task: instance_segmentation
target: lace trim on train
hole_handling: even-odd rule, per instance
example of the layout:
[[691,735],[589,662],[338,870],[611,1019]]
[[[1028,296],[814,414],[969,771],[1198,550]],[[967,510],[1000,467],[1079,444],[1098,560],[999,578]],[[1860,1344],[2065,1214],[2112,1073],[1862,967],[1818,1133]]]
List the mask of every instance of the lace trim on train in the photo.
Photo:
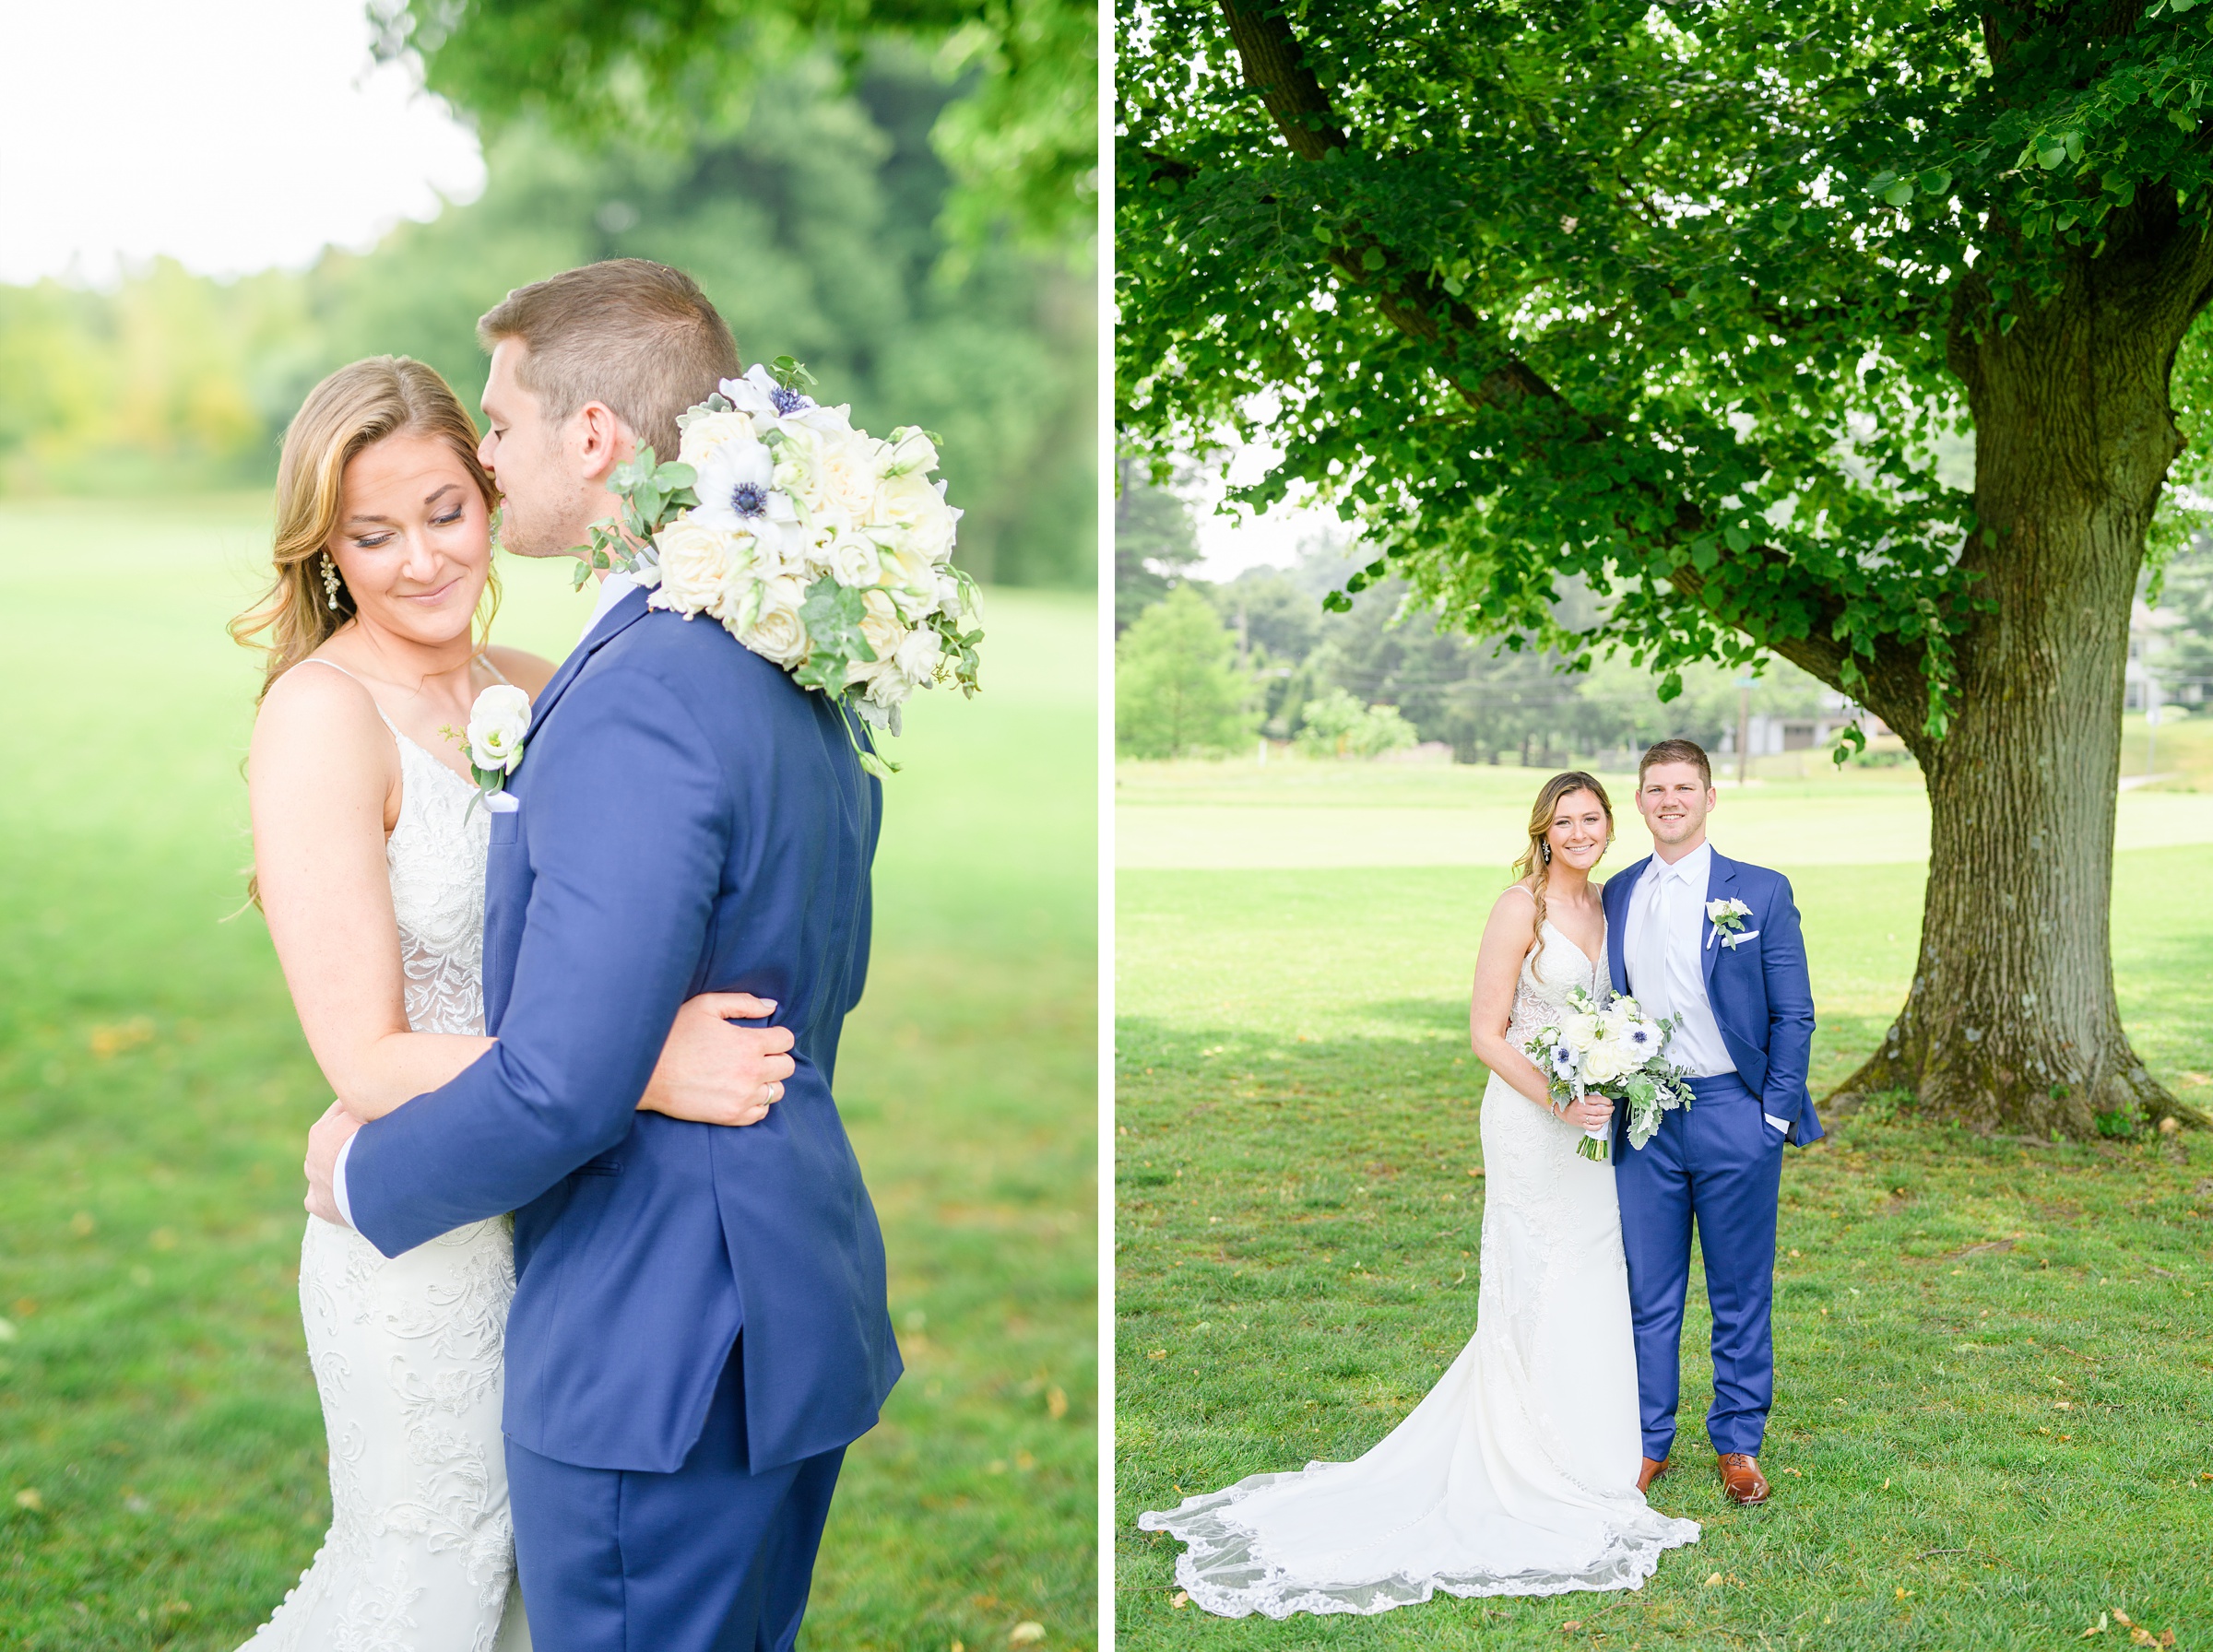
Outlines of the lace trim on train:
[[1578,1572],[1447,1573],[1415,1578],[1403,1573],[1356,1581],[1320,1582],[1293,1577],[1255,1548],[1254,1534],[1225,1512],[1263,1489],[1337,1467],[1317,1462],[1300,1472],[1254,1475],[1219,1493],[1188,1498],[1175,1510],[1140,1516],[1142,1529],[1166,1531],[1189,1546],[1177,1562],[1177,1581],[1202,1609],[1216,1615],[1238,1617],[1257,1612],[1279,1621],[1297,1613],[1373,1615],[1429,1600],[1437,1591],[1464,1598],[1493,1596],[1548,1596],[1572,1592],[1638,1589],[1655,1571],[1665,1550],[1698,1541],[1700,1525],[1651,1512],[1633,1528],[1616,1528],[1593,1563]]

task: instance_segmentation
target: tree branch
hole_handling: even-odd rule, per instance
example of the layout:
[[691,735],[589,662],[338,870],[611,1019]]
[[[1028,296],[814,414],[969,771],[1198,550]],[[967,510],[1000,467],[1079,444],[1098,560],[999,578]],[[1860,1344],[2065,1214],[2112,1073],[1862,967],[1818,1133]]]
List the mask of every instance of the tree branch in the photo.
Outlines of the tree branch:
[[[1260,91],[1264,105],[1293,153],[1315,162],[1351,143],[1277,0],[1219,0],[1249,85]],[[1461,339],[1481,337],[1487,330],[1480,317],[1444,289],[1428,272],[1410,272],[1390,249],[1378,243],[1348,241],[1330,248],[1325,256],[1349,286],[1371,288],[1380,313],[1404,335],[1437,346],[1450,360],[1459,359]],[[1603,442],[1605,433],[1524,360],[1491,347],[1491,362],[1478,373],[1443,375],[1470,407],[1509,408],[1533,396],[1547,399],[1568,409],[1584,427],[1586,442]],[[1844,692],[1847,650],[1828,633],[1842,603],[1816,594],[1817,622],[1806,638],[1762,639],[1762,644]],[[1899,648],[1885,643],[1876,661],[1860,666],[1866,679],[1857,695],[1894,727],[1920,728],[1921,712],[1895,694],[1894,682],[1902,671],[1919,684],[1919,671]],[[1661,501],[1648,490],[1648,497],[1673,505],[1663,544],[1684,543],[1710,527],[1702,513],[1686,500]],[[1687,564],[1671,575],[1671,584],[1687,599],[1710,612],[1704,576]],[[1881,692],[1886,706],[1864,698]],[[1370,254],[1379,257],[1380,268],[1369,267]]]

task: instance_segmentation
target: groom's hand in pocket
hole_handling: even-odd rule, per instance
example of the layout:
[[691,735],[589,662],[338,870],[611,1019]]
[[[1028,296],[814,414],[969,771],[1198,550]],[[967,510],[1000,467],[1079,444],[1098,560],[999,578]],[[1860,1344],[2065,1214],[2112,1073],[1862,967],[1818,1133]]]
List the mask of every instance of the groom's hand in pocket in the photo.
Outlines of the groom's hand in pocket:
[[703,994],[681,1006],[639,1107],[678,1118],[717,1125],[744,1126],[759,1122],[783,1095],[785,1080],[795,1071],[793,1033],[782,1027],[749,1028],[730,1025],[736,1020],[765,1020],[775,1012],[775,1003],[741,993]]

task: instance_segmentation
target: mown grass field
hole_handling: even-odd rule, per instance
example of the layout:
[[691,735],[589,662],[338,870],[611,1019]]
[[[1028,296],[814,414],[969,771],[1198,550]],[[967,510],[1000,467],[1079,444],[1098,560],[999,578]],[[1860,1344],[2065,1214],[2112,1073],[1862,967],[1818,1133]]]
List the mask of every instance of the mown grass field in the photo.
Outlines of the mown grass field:
[[[256,675],[221,625],[247,596],[265,542],[256,502],[218,501],[112,509],[69,504],[0,508],[0,1643],[11,1652],[167,1647],[229,1652],[296,1581],[329,1517],[323,1435],[297,1316],[301,1144],[328,1096],[302,1044],[260,918],[239,908],[248,848],[240,767]],[[893,1311],[909,1368],[882,1423],[848,1457],[802,1646],[824,1650],[1002,1646],[1018,1622],[1041,1623],[1047,1648],[1095,1646],[1095,820],[1093,608],[1088,599],[1002,592],[988,597],[986,696],[921,704],[888,795],[872,981],[846,1036],[840,1094],[887,1230]],[[560,655],[589,612],[560,569],[509,563],[501,638]]]
[[[1466,985],[1477,934],[1505,872],[1485,866],[1361,865],[1390,854],[1357,833],[1332,836],[1345,865],[1223,870],[1211,838],[1186,839],[1199,869],[1130,864],[1118,876],[1118,1645],[1126,1646],[2050,1648],[2106,1624],[2091,1645],[2127,1644],[2115,1608],[2182,1646],[2213,1645],[2213,1142],[2035,1146],[1975,1139],[1880,1107],[1835,1122],[1829,1140],[1785,1158],[1777,1296],[1778,1399],[1762,1460],[1778,1490],[1762,1510],[1738,1510],[1722,1499],[1703,1450],[1710,1395],[1701,1281],[1686,1320],[1678,1471],[1659,1484],[1655,1501],[1707,1523],[1641,1592],[1465,1602],[1444,1598],[1373,1619],[1218,1620],[1176,1603],[1176,1543],[1134,1528],[1145,1510],[1254,1472],[1358,1455],[1395,1424],[1473,1330],[1483,1191],[1477,1103],[1485,1074],[1465,1048]],[[1917,931],[1922,869],[1909,861],[1855,865],[1851,832],[1786,817],[1805,807],[1782,782],[1725,795],[1714,837],[1725,851],[1748,840],[1832,845],[1826,856],[1764,855],[1793,878],[1811,945],[1819,1023],[1816,1091],[1835,1084],[1873,1044],[1903,994]],[[2124,1014],[2139,1048],[2178,1093],[2213,1100],[2213,847],[2187,844],[2123,852],[2116,868],[2115,967]],[[1270,805],[1347,787],[1344,808],[1391,805],[1355,773],[1268,779],[1128,766],[1120,797],[1164,813],[1163,785],[1233,786],[1244,832],[1260,841],[1316,840],[1305,823],[1270,840]],[[1910,830],[1912,788],[1839,785],[1838,805],[1864,810],[1866,844]],[[1643,851],[1632,815],[1611,863],[1625,866]],[[1486,785],[1491,777],[1396,780],[1386,786]]]

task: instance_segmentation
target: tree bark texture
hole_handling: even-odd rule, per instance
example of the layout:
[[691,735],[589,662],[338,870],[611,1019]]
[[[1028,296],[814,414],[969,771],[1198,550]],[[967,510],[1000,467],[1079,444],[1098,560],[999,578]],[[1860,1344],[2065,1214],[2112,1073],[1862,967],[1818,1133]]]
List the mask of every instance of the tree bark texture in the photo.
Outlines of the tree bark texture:
[[1979,537],[1965,560],[1984,574],[1977,594],[1995,602],[1962,640],[1957,714],[1944,740],[1920,735],[1911,706],[1875,709],[1904,733],[1925,774],[1933,822],[1921,946],[1909,997],[1879,1050],[1839,1092],[1840,1099],[1878,1091],[1911,1090],[1924,1111],[1977,1127],[2087,1136],[2115,1114],[2134,1127],[2171,1113],[2207,1123],[2150,1076],[2122,1028],[2110,962],[2111,894],[2127,634],[2148,526],[2170,463],[2184,445],[2172,417],[2168,383],[2176,347],[2205,297],[2205,253],[2155,234],[2076,266],[2060,298],[2022,314],[2010,333],[1969,328],[1983,295],[1964,290],[1950,343],[1951,364],[1968,387],[1976,434],[1976,514],[1995,539]]

